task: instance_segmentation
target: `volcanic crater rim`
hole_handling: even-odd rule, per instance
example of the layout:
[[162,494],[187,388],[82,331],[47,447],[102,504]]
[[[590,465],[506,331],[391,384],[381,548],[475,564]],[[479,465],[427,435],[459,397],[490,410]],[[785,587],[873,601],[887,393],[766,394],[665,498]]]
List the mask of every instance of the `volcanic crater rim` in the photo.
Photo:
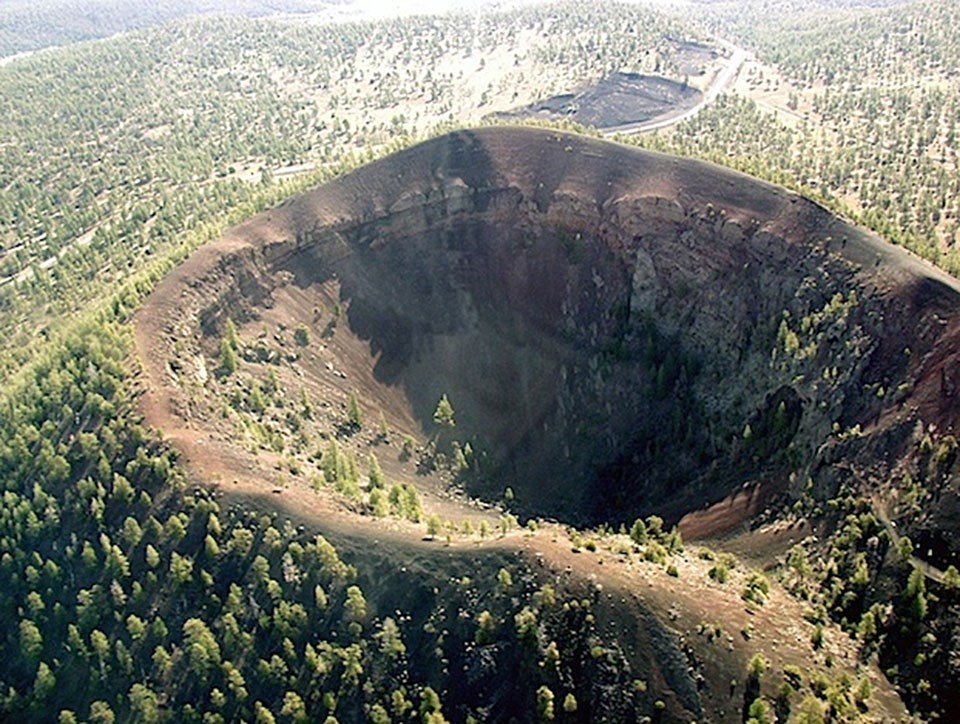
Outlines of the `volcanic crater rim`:
[[[879,364],[876,353],[887,330],[912,331],[914,350],[928,351],[931,308],[956,310],[956,283],[799,196],[715,166],[543,129],[487,128],[449,134],[395,154],[282,204],[233,229],[160,284],[180,289],[178,311],[192,310],[202,329],[186,325],[159,341],[168,360],[175,340],[213,356],[228,317],[252,327],[267,319],[307,325],[323,349],[295,372],[312,389],[355,394],[364,405],[383,410],[390,425],[434,441],[452,456],[451,440],[470,444],[476,456],[462,480],[471,493],[493,500],[510,486],[517,510],[581,523],[622,522],[654,511],[674,520],[755,482],[776,493],[799,462],[813,459],[838,422],[849,425],[878,416],[883,401],[863,403],[864,386],[895,388],[908,376],[908,365]],[[432,419],[437,400],[447,394],[456,411],[457,428],[438,434]],[[902,304],[909,288],[928,290]],[[330,310],[340,310],[329,338]],[[331,368],[346,376],[329,380]]]

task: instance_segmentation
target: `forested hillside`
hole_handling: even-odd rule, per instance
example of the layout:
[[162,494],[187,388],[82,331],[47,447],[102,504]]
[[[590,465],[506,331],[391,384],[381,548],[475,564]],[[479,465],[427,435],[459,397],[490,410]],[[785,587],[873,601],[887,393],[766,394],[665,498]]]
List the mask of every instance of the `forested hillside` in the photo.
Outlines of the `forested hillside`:
[[960,269],[960,174],[957,163],[957,128],[960,115],[960,42],[953,28],[960,5],[954,0],[928,2],[921,1],[868,10],[839,8],[823,5],[812,8],[802,3],[774,3],[755,15],[724,3],[709,6],[711,27],[755,50],[764,65],[749,69],[734,93],[667,135],[666,148],[706,157],[813,193],[883,235],[956,274]]

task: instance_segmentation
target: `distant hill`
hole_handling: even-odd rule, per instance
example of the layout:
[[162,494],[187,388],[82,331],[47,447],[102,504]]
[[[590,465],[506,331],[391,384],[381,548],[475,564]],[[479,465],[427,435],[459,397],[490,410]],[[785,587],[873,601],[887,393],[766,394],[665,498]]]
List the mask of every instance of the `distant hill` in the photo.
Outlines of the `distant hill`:
[[86,40],[106,37],[118,33],[151,26],[181,18],[210,13],[220,13],[252,17],[282,13],[299,13],[316,12],[343,4],[337,0],[170,0],[161,4],[144,0],[50,0],[38,2],[14,0],[4,3],[0,17],[0,58],[24,52]]

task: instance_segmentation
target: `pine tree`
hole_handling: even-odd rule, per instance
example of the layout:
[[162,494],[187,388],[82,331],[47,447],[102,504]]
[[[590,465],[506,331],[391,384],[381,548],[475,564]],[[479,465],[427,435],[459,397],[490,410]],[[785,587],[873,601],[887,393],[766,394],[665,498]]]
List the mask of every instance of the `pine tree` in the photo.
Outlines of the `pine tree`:
[[351,393],[348,404],[348,419],[350,424],[357,429],[362,428],[362,417],[357,398],[355,393]]
[[455,426],[454,411],[445,393],[440,399],[435,410],[433,417],[433,421],[438,425],[445,428],[451,428]]
[[238,361],[236,352],[234,348],[226,337],[221,340],[220,347],[220,365],[219,370],[223,376],[227,376],[233,374],[238,368]]
[[309,344],[309,329],[303,324],[299,324],[294,331],[294,338],[297,344],[304,347]]
[[647,529],[644,522],[641,518],[635,519],[635,521],[630,530],[630,537],[635,544],[642,545],[647,542]]
[[385,479],[382,470],[376,457],[372,452],[369,459],[370,461],[368,477],[370,487],[375,489],[378,488],[383,488],[385,484]]
[[239,351],[239,342],[237,330],[232,320],[228,318],[226,324],[225,323],[224,339],[231,348],[235,351]]

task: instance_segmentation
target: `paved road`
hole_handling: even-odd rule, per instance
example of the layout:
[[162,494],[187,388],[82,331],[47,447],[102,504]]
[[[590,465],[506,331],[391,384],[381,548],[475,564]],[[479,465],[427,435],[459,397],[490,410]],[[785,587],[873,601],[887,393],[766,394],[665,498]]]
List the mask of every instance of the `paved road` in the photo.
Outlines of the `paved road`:
[[720,41],[732,51],[730,57],[709,88],[703,96],[702,100],[695,106],[686,110],[671,112],[646,121],[603,129],[602,133],[606,136],[613,136],[619,134],[630,135],[642,133],[672,126],[693,117],[707,106],[715,101],[719,96],[734,80],[748,54],[746,50],[725,41]]

